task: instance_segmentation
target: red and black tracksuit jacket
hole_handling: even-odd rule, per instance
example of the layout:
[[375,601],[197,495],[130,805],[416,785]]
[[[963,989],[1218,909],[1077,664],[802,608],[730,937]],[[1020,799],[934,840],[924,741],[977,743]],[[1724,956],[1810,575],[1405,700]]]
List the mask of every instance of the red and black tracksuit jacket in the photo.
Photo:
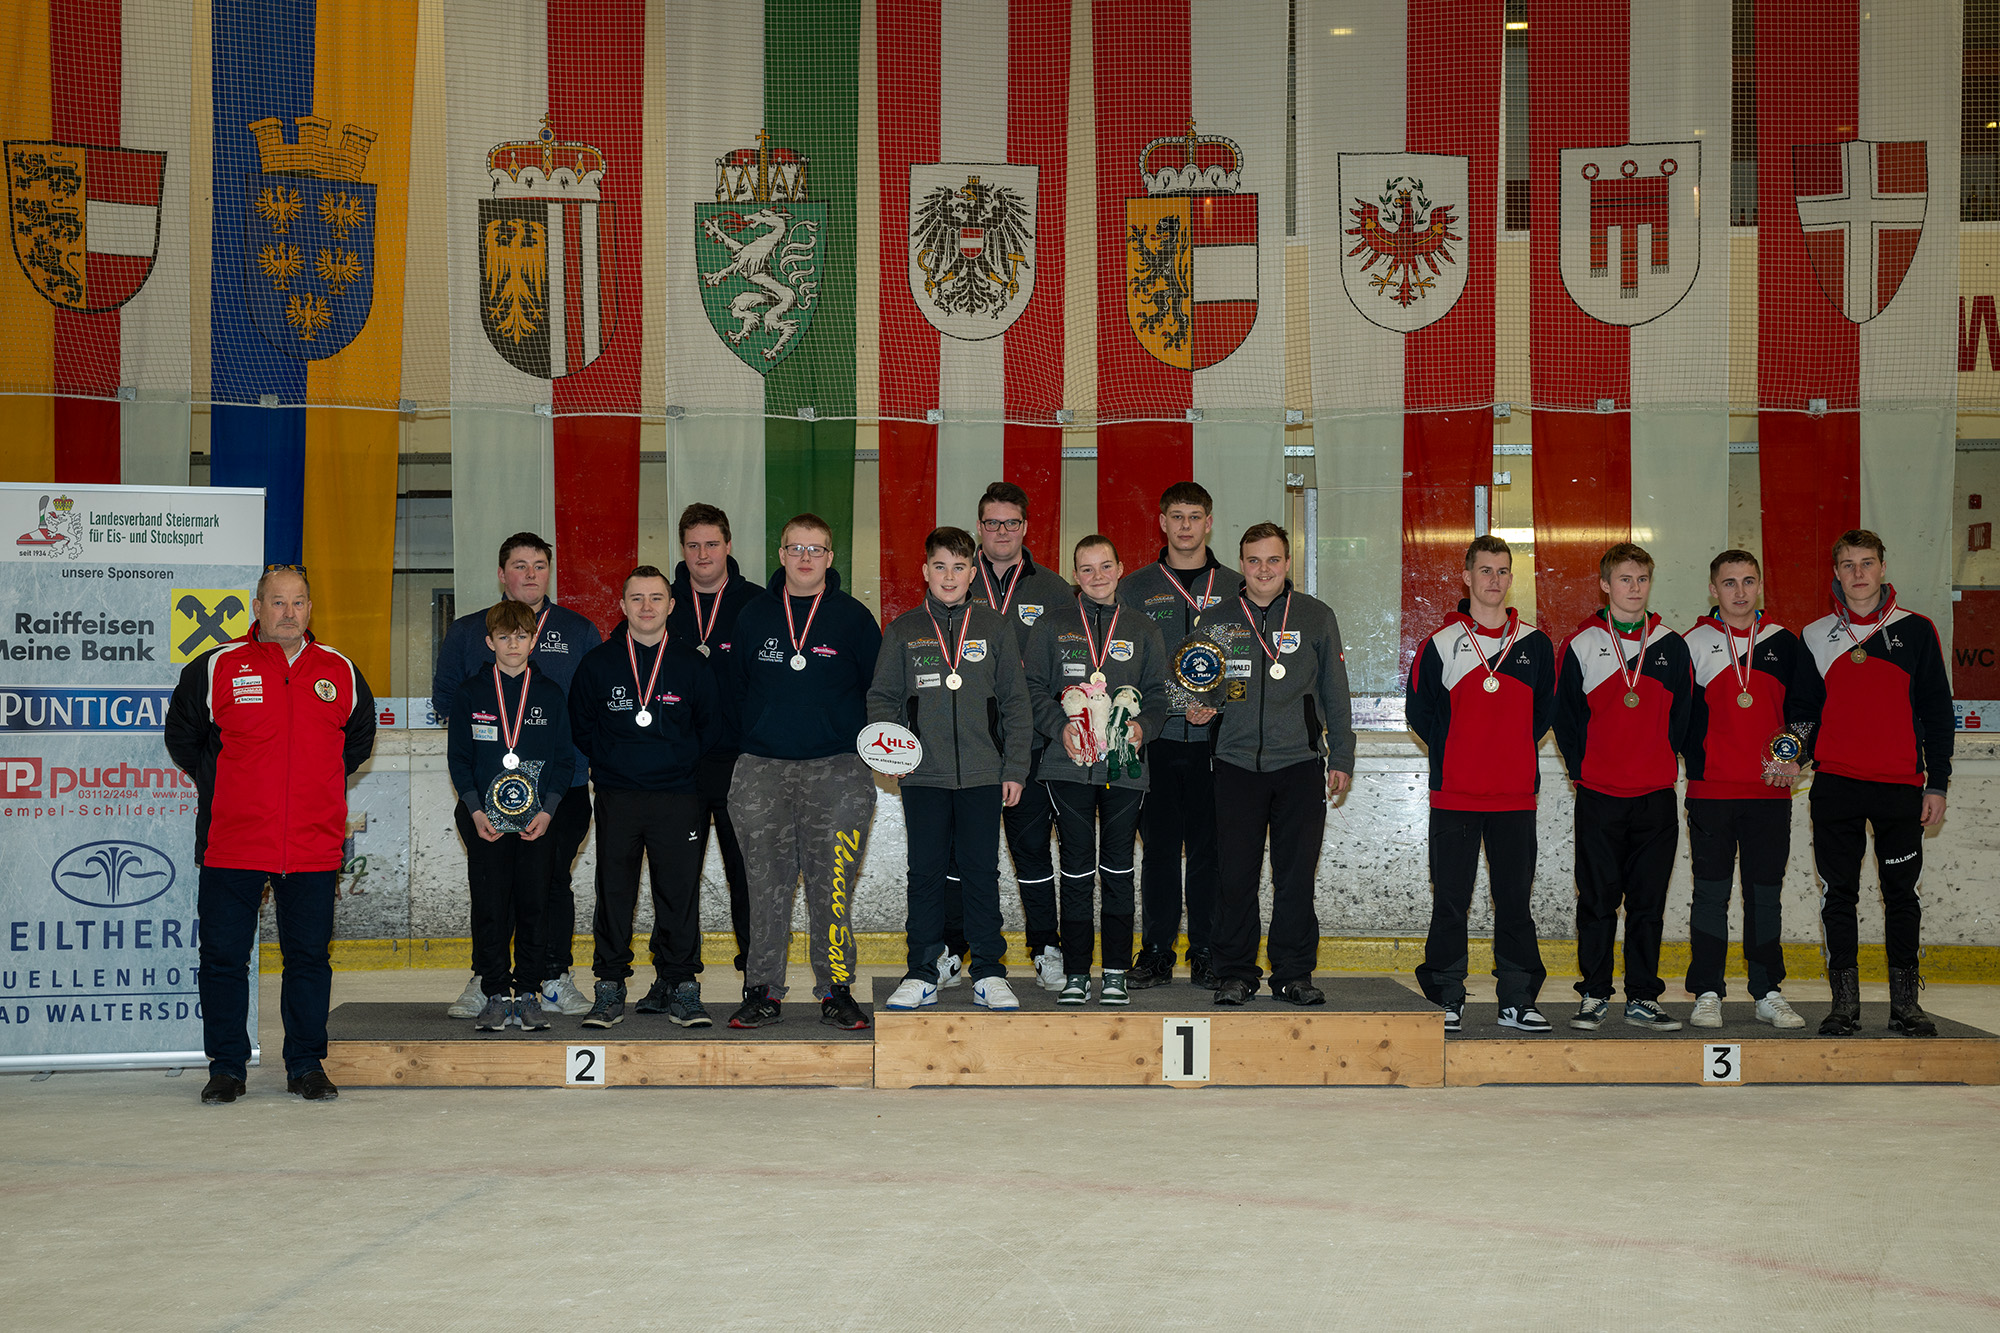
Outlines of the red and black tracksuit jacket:
[[[1760,617],[1751,633],[1746,674],[1743,660],[1746,636],[1737,632],[1732,643],[1729,630],[1713,609],[1683,636],[1691,659],[1695,685],[1683,751],[1690,799],[1790,799],[1790,787],[1767,785],[1762,778],[1771,737],[1786,729],[1787,709],[1799,672],[1812,670],[1796,635]],[[1738,700],[1746,693],[1752,701],[1746,709]]]
[[203,866],[285,873],[339,869],[347,819],[346,780],[371,755],[376,729],[374,697],[353,662],[309,636],[296,659],[288,662],[282,647],[261,639],[254,625],[250,635],[204,653],[186,666],[173,694],[164,728],[164,742],[175,763],[192,776],[197,786],[196,859]]
[[[1470,604],[1461,600],[1459,611],[1426,641],[1413,662],[1406,692],[1406,722],[1430,752],[1430,802],[1434,809],[1474,811],[1534,810],[1539,786],[1537,747],[1553,723],[1556,685],[1555,650],[1549,638],[1510,609],[1507,626],[1496,632],[1480,628],[1467,612]],[[1486,690],[1489,666],[1498,688]]]
[[[1618,634],[1602,609],[1581,623],[1562,647],[1553,728],[1571,780],[1589,790],[1613,797],[1635,797],[1674,787],[1679,773],[1676,756],[1684,744],[1694,688],[1687,643],[1651,613],[1637,635]],[[1628,688],[1625,672],[1640,671],[1636,684]],[[1635,707],[1623,703],[1628,691],[1639,696]],[[1643,661],[1637,661],[1643,636]]]
[[[1808,625],[1800,638],[1815,670],[1802,672],[1793,707],[1787,710],[1795,731],[1805,739],[1817,771],[1861,781],[1913,785],[1942,795],[1948,787],[1955,740],[1951,688],[1936,627],[1927,617],[1899,608],[1865,617],[1849,615],[1844,629],[1836,592],[1836,611]],[[1886,588],[1882,605],[1893,602],[1893,588]],[[1866,654],[1862,662],[1852,660],[1857,648]]]

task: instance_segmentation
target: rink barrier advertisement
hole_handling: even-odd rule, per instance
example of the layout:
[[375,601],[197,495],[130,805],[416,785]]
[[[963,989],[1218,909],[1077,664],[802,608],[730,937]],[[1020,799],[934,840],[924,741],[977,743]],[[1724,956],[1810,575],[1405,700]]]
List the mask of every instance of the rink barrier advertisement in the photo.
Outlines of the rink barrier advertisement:
[[[264,496],[256,489],[37,485],[0,484],[0,868],[0,1070],[154,1067],[205,1063],[196,970],[200,934],[194,849],[196,787],[166,754],[162,732],[172,692],[185,663],[250,628],[253,591],[262,566]],[[255,987],[249,1023],[255,1047]]]

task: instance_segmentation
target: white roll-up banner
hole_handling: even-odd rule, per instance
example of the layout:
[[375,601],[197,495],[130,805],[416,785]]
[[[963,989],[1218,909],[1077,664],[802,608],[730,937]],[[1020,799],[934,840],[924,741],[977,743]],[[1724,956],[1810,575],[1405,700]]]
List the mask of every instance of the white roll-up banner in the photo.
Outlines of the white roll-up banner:
[[[194,784],[165,753],[162,731],[173,689],[186,662],[248,630],[264,535],[264,494],[258,489],[22,484],[0,483],[0,1070],[152,1067],[205,1064],[196,971],[199,941]],[[255,985],[248,1024],[256,1048]]]

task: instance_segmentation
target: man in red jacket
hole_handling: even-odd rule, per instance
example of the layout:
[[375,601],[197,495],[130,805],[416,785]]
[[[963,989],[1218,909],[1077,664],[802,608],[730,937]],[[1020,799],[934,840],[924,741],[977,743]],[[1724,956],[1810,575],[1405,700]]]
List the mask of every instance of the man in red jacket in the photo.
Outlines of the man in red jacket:
[[198,902],[201,930],[199,986],[211,1076],[200,1097],[205,1104],[228,1104],[243,1095],[251,1042],[247,1027],[251,956],[265,884],[272,890],[283,963],[281,1002],[288,1092],[313,1101],[334,1100],[339,1092],[324,1072],[331,974],[329,950],[347,817],[346,780],[371,754],[375,732],[374,697],[354,663],[310,636],[311,594],[303,566],[271,566],[260,579],[252,608],[258,621],[248,636],[207,652],[186,666],[174,693],[163,732],[167,750],[197,785],[196,857],[201,866]]
[[1781,1028],[1800,1028],[1804,1022],[1780,993],[1786,971],[1781,940],[1780,893],[1790,852],[1792,775],[1779,770],[1766,753],[1771,739],[1784,730],[1790,685],[1805,662],[1798,638],[1756,609],[1762,592],[1760,563],[1751,552],[1731,548],[1711,560],[1711,611],[1683,636],[1692,660],[1695,684],[1683,754],[1688,778],[1685,807],[1692,862],[1691,953],[1685,988],[1698,999],[1689,1024],[1699,1028],[1723,1027],[1722,1004],[1729,904],[1740,855],[1742,883],[1743,948],[1756,1020]]
[[1608,605],[1580,624],[1558,654],[1559,672],[1553,729],[1575,791],[1575,854],[1580,1008],[1568,1025],[1593,1032],[1607,1019],[1613,986],[1613,955],[1621,906],[1624,913],[1625,1023],[1654,1031],[1677,1031],[1683,1025],[1656,1004],[1665,987],[1658,973],[1665,901],[1678,843],[1674,792],[1694,684],[1685,642],[1647,610],[1655,561],[1643,548],[1625,541],[1609,548],[1600,560],[1600,586]]
[[1493,950],[1500,1025],[1532,1034],[1552,1029],[1535,1005],[1546,974],[1530,907],[1537,846],[1538,744],[1553,722],[1556,659],[1550,640],[1505,603],[1512,585],[1511,550],[1504,540],[1488,535],[1475,538],[1466,551],[1464,581],[1469,595],[1416,655],[1405,700],[1408,726],[1426,745],[1430,762],[1429,858],[1434,897],[1425,955],[1415,974],[1426,996],[1446,1010],[1446,1032],[1461,1031],[1468,966],[1467,922],[1481,849],[1485,850],[1494,904]]
[[1810,624],[1800,637],[1817,670],[1800,672],[1798,707],[1787,709],[1795,731],[1806,740],[1816,771],[1810,798],[1816,867],[1820,883],[1831,1010],[1818,1030],[1821,1036],[1848,1036],[1860,1031],[1857,905],[1867,828],[1872,826],[1882,895],[1890,998],[1889,1029],[1913,1036],[1936,1036],[1935,1022],[1920,1008],[1918,966],[1921,912],[1919,899],[1924,833],[1943,821],[1955,739],[1951,689],[1936,628],[1926,617],[1898,607],[1894,587],[1886,582],[1886,552],[1881,538],[1869,530],[1849,530],[1833,547],[1833,613]]

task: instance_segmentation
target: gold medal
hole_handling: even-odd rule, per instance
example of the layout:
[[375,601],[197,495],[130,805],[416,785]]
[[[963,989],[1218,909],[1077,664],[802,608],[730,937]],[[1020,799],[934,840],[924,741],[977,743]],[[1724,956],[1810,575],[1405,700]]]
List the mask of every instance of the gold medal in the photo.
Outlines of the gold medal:
[[1857,647],[1849,654],[1850,660],[1857,664],[1864,663],[1867,659],[1868,655],[1865,648]]
[[1628,708],[1637,708],[1641,702],[1639,694],[1635,692],[1628,692],[1623,697],[1624,706]]
[[1740,708],[1748,709],[1753,706],[1754,700],[1753,696],[1748,691],[1738,694],[1736,702]]

